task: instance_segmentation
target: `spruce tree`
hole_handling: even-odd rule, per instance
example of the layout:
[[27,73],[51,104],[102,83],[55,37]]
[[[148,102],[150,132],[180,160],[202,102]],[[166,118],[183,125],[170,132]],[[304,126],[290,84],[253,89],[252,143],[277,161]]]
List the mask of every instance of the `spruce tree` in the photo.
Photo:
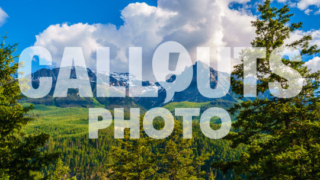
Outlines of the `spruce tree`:
[[[193,139],[183,139],[182,134],[182,122],[175,120],[175,125],[173,133],[168,137],[162,140],[156,140],[151,138],[146,135],[141,123],[140,139],[130,139],[129,132],[125,134],[124,139],[118,141],[118,146],[112,146],[111,155],[115,163],[106,166],[110,169],[109,179],[125,179],[129,180],[134,179],[170,179],[174,180],[181,179],[202,179],[207,174],[201,168],[212,154],[213,153],[205,153],[197,156],[196,150],[193,146]],[[163,127],[163,123],[157,117],[154,121],[154,125],[156,129],[161,129]]]
[[[128,129],[125,129],[124,139],[119,139],[116,146],[112,146],[110,154],[114,162],[113,164],[108,164],[107,166],[110,171],[107,177],[111,179],[137,180],[148,179],[157,179],[157,169],[156,163],[157,159],[154,155],[152,151],[152,147],[151,145],[153,140],[144,133],[140,131],[140,139],[131,139],[129,134]],[[142,131],[142,126],[139,127]]]
[[175,120],[175,127],[173,133],[169,137],[165,139],[158,145],[159,149],[157,156],[161,158],[159,165],[161,168],[161,177],[165,179],[177,180],[180,179],[203,179],[206,174],[206,171],[201,170],[201,166],[204,165],[206,160],[208,160],[212,153],[204,153],[199,155],[193,147],[194,139],[183,139],[182,132],[183,127],[180,121]]
[[55,153],[54,154],[42,153],[38,149],[44,146],[49,137],[47,134],[33,135],[23,135],[22,131],[22,127],[32,120],[31,118],[26,115],[32,107],[32,106],[23,107],[18,101],[22,98],[17,78],[15,78],[17,73],[18,65],[14,60],[15,58],[14,53],[18,44],[10,45],[5,45],[5,36],[3,41],[0,45],[0,177],[19,180],[23,179],[25,180],[34,178],[32,172],[36,171],[40,171],[40,169],[49,165],[55,162],[59,155]]
[[49,180],[76,180],[76,177],[75,176],[70,179],[71,178],[67,178],[69,177],[70,168],[68,166],[64,166],[63,161],[59,158],[56,163],[55,170],[52,172],[50,177]]
[[[282,62],[300,73],[305,80],[302,90],[297,96],[290,98],[279,98],[269,93],[268,88],[270,82],[279,82],[283,88],[288,88],[290,85],[286,79],[274,73],[270,67],[270,56],[276,48],[285,47],[290,47],[300,50],[302,57],[309,55],[313,55],[320,52],[316,45],[310,46],[309,43],[312,37],[308,35],[289,44],[285,44],[285,41],[290,38],[290,34],[302,27],[302,23],[291,23],[290,18],[294,15],[289,13],[289,9],[287,5],[279,9],[270,6],[270,0],[266,0],[264,4],[258,6],[258,11],[261,13],[260,18],[251,23],[256,29],[256,37],[252,43],[253,47],[266,47],[266,58],[257,58],[257,76],[258,80],[257,89],[257,93],[267,95],[267,98],[258,98],[244,101],[231,108],[231,113],[237,116],[237,121],[232,126],[239,131],[230,133],[226,138],[232,141],[232,147],[236,147],[242,143],[247,145],[247,151],[241,155],[238,161],[214,163],[212,167],[219,168],[225,172],[231,169],[237,174],[237,179],[284,179],[288,180],[299,179],[320,179],[320,148],[319,97],[318,93],[319,85],[319,72],[313,73],[305,66],[303,61],[299,62],[294,62],[285,57],[282,57]],[[245,58],[242,58],[242,64],[236,66],[232,74],[232,88],[238,95],[243,95],[243,84],[244,64]]]

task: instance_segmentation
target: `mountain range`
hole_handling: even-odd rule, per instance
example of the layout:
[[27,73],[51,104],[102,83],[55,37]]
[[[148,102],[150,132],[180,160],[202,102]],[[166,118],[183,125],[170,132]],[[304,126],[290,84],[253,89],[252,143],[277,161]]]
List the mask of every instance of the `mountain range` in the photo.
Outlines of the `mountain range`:
[[[143,81],[134,77],[134,76],[128,73],[110,73],[111,76],[99,74],[98,78],[110,78],[109,82],[111,87],[122,86],[128,88],[132,81],[140,81],[143,86],[148,86],[147,90],[158,90],[158,97],[132,97],[118,98],[120,97],[104,98],[98,97],[88,98],[80,97],[77,89],[68,89],[68,97],[53,97],[53,96],[59,73],[62,70],[59,68],[49,69],[43,68],[31,74],[32,81],[32,85],[35,89],[39,87],[39,77],[52,77],[53,83],[50,93],[45,98],[34,99],[28,98],[27,101],[36,104],[54,105],[60,107],[96,107],[98,106],[110,109],[117,108],[124,108],[127,110],[133,107],[138,107],[145,110],[155,107],[160,107],[165,105],[164,102],[166,95],[166,90],[161,86],[159,82],[155,82]],[[226,96],[214,99],[202,96],[197,87],[197,66],[200,66],[199,70],[203,70],[208,67],[199,61],[192,66],[186,68],[192,68],[193,74],[192,80],[188,88],[181,92],[176,92],[173,99],[169,102],[193,102],[197,103],[204,102],[228,102],[235,103],[239,100],[230,88]],[[210,87],[215,88],[218,78],[228,74],[221,72],[219,72],[210,67]],[[97,74],[88,68],[87,70],[93,94],[96,94]],[[78,78],[82,75],[77,75],[74,66],[71,70],[70,79]],[[172,82],[179,76],[183,76],[186,70],[179,75],[173,75],[165,81]]]

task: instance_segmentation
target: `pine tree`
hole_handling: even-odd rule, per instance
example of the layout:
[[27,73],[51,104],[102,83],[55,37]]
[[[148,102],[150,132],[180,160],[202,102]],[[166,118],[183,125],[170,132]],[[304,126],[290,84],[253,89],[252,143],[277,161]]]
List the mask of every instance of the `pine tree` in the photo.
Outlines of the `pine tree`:
[[75,176],[70,179],[71,178],[67,178],[69,177],[70,168],[68,166],[64,166],[64,165],[63,161],[59,158],[56,163],[55,170],[52,172],[50,177],[49,180],[76,180],[76,177]]
[[51,177],[48,179],[53,180],[58,180],[65,179],[68,174],[70,170],[69,167],[65,166],[63,166],[63,163],[61,159],[59,158],[56,164],[55,170],[52,173]]
[[125,134],[124,139],[120,139],[117,141],[118,145],[112,146],[111,150],[110,155],[115,162],[106,166],[111,170],[107,177],[110,179],[121,179],[128,180],[135,179],[133,180],[152,179],[156,179],[157,173],[156,158],[152,152],[151,143],[152,145],[152,139],[142,132],[144,131],[140,131],[140,139],[130,139],[129,133],[127,129],[125,129]]
[[[231,108],[231,112],[235,115],[239,113],[237,117],[237,122],[233,124],[234,128],[240,130],[237,132],[232,132],[226,137],[232,141],[232,147],[236,147],[242,143],[247,145],[247,152],[242,154],[238,161],[214,163],[212,167],[219,168],[225,172],[231,168],[237,174],[237,178],[254,179],[285,179],[289,180],[298,179],[320,179],[320,150],[319,95],[317,91],[319,87],[319,72],[312,73],[304,66],[304,62],[293,62],[282,56],[282,62],[286,65],[298,71],[305,80],[302,90],[299,95],[292,98],[278,98],[271,94],[269,98],[257,98],[240,103]],[[276,48],[283,47],[292,47],[300,50],[302,56],[315,54],[320,52],[316,45],[308,46],[312,37],[308,35],[290,44],[283,44],[290,37],[290,33],[302,28],[302,23],[291,23],[290,18],[294,15],[289,13],[289,9],[287,5],[279,9],[270,6],[270,0],[266,0],[264,4],[259,6],[258,10],[261,14],[260,18],[251,23],[256,29],[257,36],[252,43],[252,47],[266,47],[266,58],[257,58],[257,74],[258,80],[257,89],[257,93],[264,94],[268,94],[268,82],[280,82],[283,88],[288,88],[290,85],[286,79],[273,73],[270,68],[270,58],[271,54]],[[243,95],[243,79],[244,67],[243,63],[235,67],[232,80],[232,88],[238,95]],[[242,63],[247,59],[243,58]]]
[[[179,179],[201,179],[207,173],[201,170],[201,166],[205,164],[205,162],[213,153],[205,153],[201,155],[196,155],[195,151],[192,147],[193,139],[184,140],[182,136],[182,126],[180,121],[175,120],[175,130],[168,138],[161,140],[156,140],[151,138],[146,135],[142,126],[140,128],[140,138],[136,140],[129,139],[129,133],[126,133],[123,140],[118,140],[118,146],[113,146],[111,152],[111,156],[116,163],[106,166],[111,169],[108,178],[115,179],[125,179],[129,180],[134,179],[170,179],[174,180]],[[162,122],[155,120],[154,123],[156,129],[163,126]]]
[[32,120],[32,119],[26,116],[29,110],[32,109],[32,106],[24,107],[17,102],[22,98],[17,80],[15,77],[19,65],[13,60],[16,58],[13,54],[15,51],[17,45],[4,45],[5,36],[3,41],[0,45],[0,177],[4,177],[21,180],[22,179],[33,179],[33,175],[32,172],[36,171],[40,171],[40,169],[53,163],[58,158],[59,154],[51,154],[41,153],[39,150],[40,147],[44,146],[49,137],[47,134],[43,134],[32,136],[33,135],[24,136],[21,130],[23,126]]
[[159,165],[161,167],[160,171],[162,171],[161,176],[162,178],[175,180],[182,179],[203,179],[206,172],[201,170],[201,166],[205,164],[205,162],[213,153],[204,153],[200,155],[197,155],[196,150],[192,146],[194,142],[193,139],[183,139],[182,134],[182,122],[175,120],[175,128],[173,133],[166,139],[162,140],[162,142],[157,146],[159,149],[157,156],[161,158]]

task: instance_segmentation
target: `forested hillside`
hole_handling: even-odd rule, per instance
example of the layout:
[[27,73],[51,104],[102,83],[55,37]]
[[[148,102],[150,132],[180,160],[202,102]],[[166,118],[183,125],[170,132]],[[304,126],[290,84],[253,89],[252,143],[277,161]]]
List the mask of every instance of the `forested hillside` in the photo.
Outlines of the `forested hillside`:
[[[231,179],[260,180],[311,180],[320,179],[320,71],[312,71],[304,60],[320,54],[320,50],[312,40],[312,34],[303,34],[302,22],[292,22],[294,14],[291,14],[289,5],[271,7],[272,0],[265,0],[262,4],[256,3],[258,15],[253,17],[252,26],[255,30],[256,36],[251,43],[252,48],[243,48],[239,54],[240,60],[230,75],[231,82],[225,79],[222,83],[227,84],[229,88],[224,88],[225,95],[216,99],[203,96],[199,90],[199,86],[216,89],[219,78],[229,75],[215,70],[199,61],[188,67],[193,73],[190,84],[185,90],[177,91],[169,102],[165,103],[166,89],[157,82],[143,81],[128,73],[98,74],[85,67],[69,67],[65,73],[63,68],[44,68],[26,75],[31,81],[24,77],[19,70],[24,64],[16,60],[15,52],[18,44],[8,45],[5,35],[0,44],[0,180],[133,180],[151,179],[156,180],[227,180]],[[91,87],[87,86],[87,90],[92,90],[92,96],[81,96],[82,84],[77,88],[64,91],[67,96],[54,96],[59,74],[70,73],[70,79],[80,79],[88,74]],[[26,93],[30,88],[38,89],[41,77],[51,77],[53,81],[45,98],[28,98]],[[152,98],[131,96],[129,89],[135,80],[146,87],[142,92],[157,90],[159,95]],[[188,128],[188,122],[184,121],[189,112],[184,114],[176,114],[177,108],[184,109],[200,110],[200,115],[191,118],[192,128]],[[112,117],[117,120],[116,108],[124,108],[120,118],[131,120],[127,125],[130,129],[119,126],[114,126],[115,122],[108,121]],[[104,92],[106,96],[97,96],[98,78],[111,79]],[[207,136],[204,129],[224,131],[226,126],[228,131],[221,139]],[[208,67],[209,82],[198,84],[197,72],[204,70]],[[89,136],[89,121],[99,125],[98,138]],[[221,113],[217,110],[204,121],[200,118],[207,109],[214,108],[226,110]],[[106,109],[109,114],[94,114],[96,119],[89,117],[90,108]],[[115,86],[125,86],[118,97],[108,97],[110,87],[119,91]],[[178,76],[183,76],[188,71],[181,71],[181,74],[170,74],[166,80],[175,86],[174,82]],[[169,121],[163,111],[153,116],[147,113],[155,109],[162,109],[171,114]],[[129,108],[140,108],[140,116],[131,116]],[[148,134],[152,128],[162,130],[160,135]],[[76,85],[81,81],[69,81],[61,78],[70,85]],[[115,132],[124,132],[123,138],[114,137]],[[300,39],[291,39],[292,34],[302,34]],[[130,131],[136,128],[131,125],[139,122],[139,131]],[[76,73],[76,68],[83,68],[83,73]],[[184,136],[192,130],[192,138]],[[156,139],[169,131],[168,136]],[[170,122],[174,122],[170,129],[166,127]],[[237,10],[227,8],[232,14]],[[222,113],[231,117],[223,118]],[[109,122],[110,126],[102,127]],[[309,15],[309,9],[304,12]]]
[[[104,179],[110,170],[107,165],[115,162],[111,153],[111,147],[117,145],[118,141],[114,139],[113,125],[107,129],[99,131],[99,140],[89,140],[88,135],[88,108],[62,108],[51,106],[39,105],[35,105],[35,110],[30,111],[28,116],[33,117],[35,120],[25,127],[24,131],[29,134],[37,134],[43,132],[50,134],[50,138],[49,141],[42,151],[47,152],[61,152],[61,158],[65,164],[71,169],[69,176],[76,176],[80,179]],[[234,150],[229,147],[230,143],[225,140],[211,140],[205,137],[200,130],[198,121],[194,121],[193,126],[193,141],[190,148],[194,152],[195,158],[206,153],[213,153],[210,156],[200,168],[207,173],[203,176],[205,179],[209,179],[212,173],[218,179],[229,179],[234,175],[231,173],[224,175],[219,171],[210,167],[211,163],[216,161],[223,160],[225,161],[236,160],[245,149],[245,147],[240,147]],[[159,151],[163,150],[164,146],[162,146],[160,140],[154,140],[154,143],[150,143],[149,146],[158,149]],[[44,174],[52,172],[55,166],[51,166],[41,172]],[[183,143],[183,139],[176,139],[177,143]],[[178,103],[172,105],[179,107]],[[202,104],[198,105],[194,104],[202,108]],[[181,106],[185,106],[184,102]],[[129,117],[127,113],[125,117]]]

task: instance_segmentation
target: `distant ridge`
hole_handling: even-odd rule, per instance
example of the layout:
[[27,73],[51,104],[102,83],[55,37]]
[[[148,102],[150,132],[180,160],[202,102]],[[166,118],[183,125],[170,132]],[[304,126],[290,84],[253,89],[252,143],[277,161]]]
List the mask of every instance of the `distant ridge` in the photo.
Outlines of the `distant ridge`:
[[[40,99],[28,99],[28,101],[37,104],[53,105],[60,107],[86,107],[101,106],[108,108],[119,107],[123,107],[128,110],[131,107],[139,107],[143,109],[149,109],[153,107],[160,107],[166,105],[163,103],[166,96],[166,90],[158,83],[154,83],[147,81],[142,81],[143,87],[144,86],[151,86],[158,89],[159,96],[155,98],[133,98],[129,97],[123,98],[83,98],[78,96],[78,91],[74,89],[70,89],[68,92],[68,97],[64,98],[52,98],[60,68],[48,69],[44,68],[32,73],[32,83],[34,88],[39,87],[39,77],[52,77],[53,81],[53,86],[48,96]],[[185,101],[194,102],[209,102],[222,100],[232,102],[238,102],[237,96],[233,93],[231,87],[227,94],[227,95],[221,98],[217,99],[208,98],[201,95],[197,87],[197,65],[202,67],[199,69],[209,68],[199,61],[192,66],[186,68],[193,68],[193,79],[188,88],[181,92],[176,92],[174,98],[169,102],[181,102]],[[115,72],[110,74],[110,76],[104,75],[99,75],[105,78],[110,78],[110,86],[121,86],[128,87],[130,83],[129,76],[130,76],[137,81],[141,81],[128,73],[117,73]],[[211,88],[215,88],[219,76],[228,75],[225,73],[216,71],[210,67],[210,84]],[[92,90],[95,96],[97,78],[96,74],[88,68],[87,70]],[[72,68],[70,78],[78,78],[74,68]],[[177,77],[174,75],[167,80],[167,82],[173,81]],[[184,76],[185,71],[178,75],[179,76]]]

